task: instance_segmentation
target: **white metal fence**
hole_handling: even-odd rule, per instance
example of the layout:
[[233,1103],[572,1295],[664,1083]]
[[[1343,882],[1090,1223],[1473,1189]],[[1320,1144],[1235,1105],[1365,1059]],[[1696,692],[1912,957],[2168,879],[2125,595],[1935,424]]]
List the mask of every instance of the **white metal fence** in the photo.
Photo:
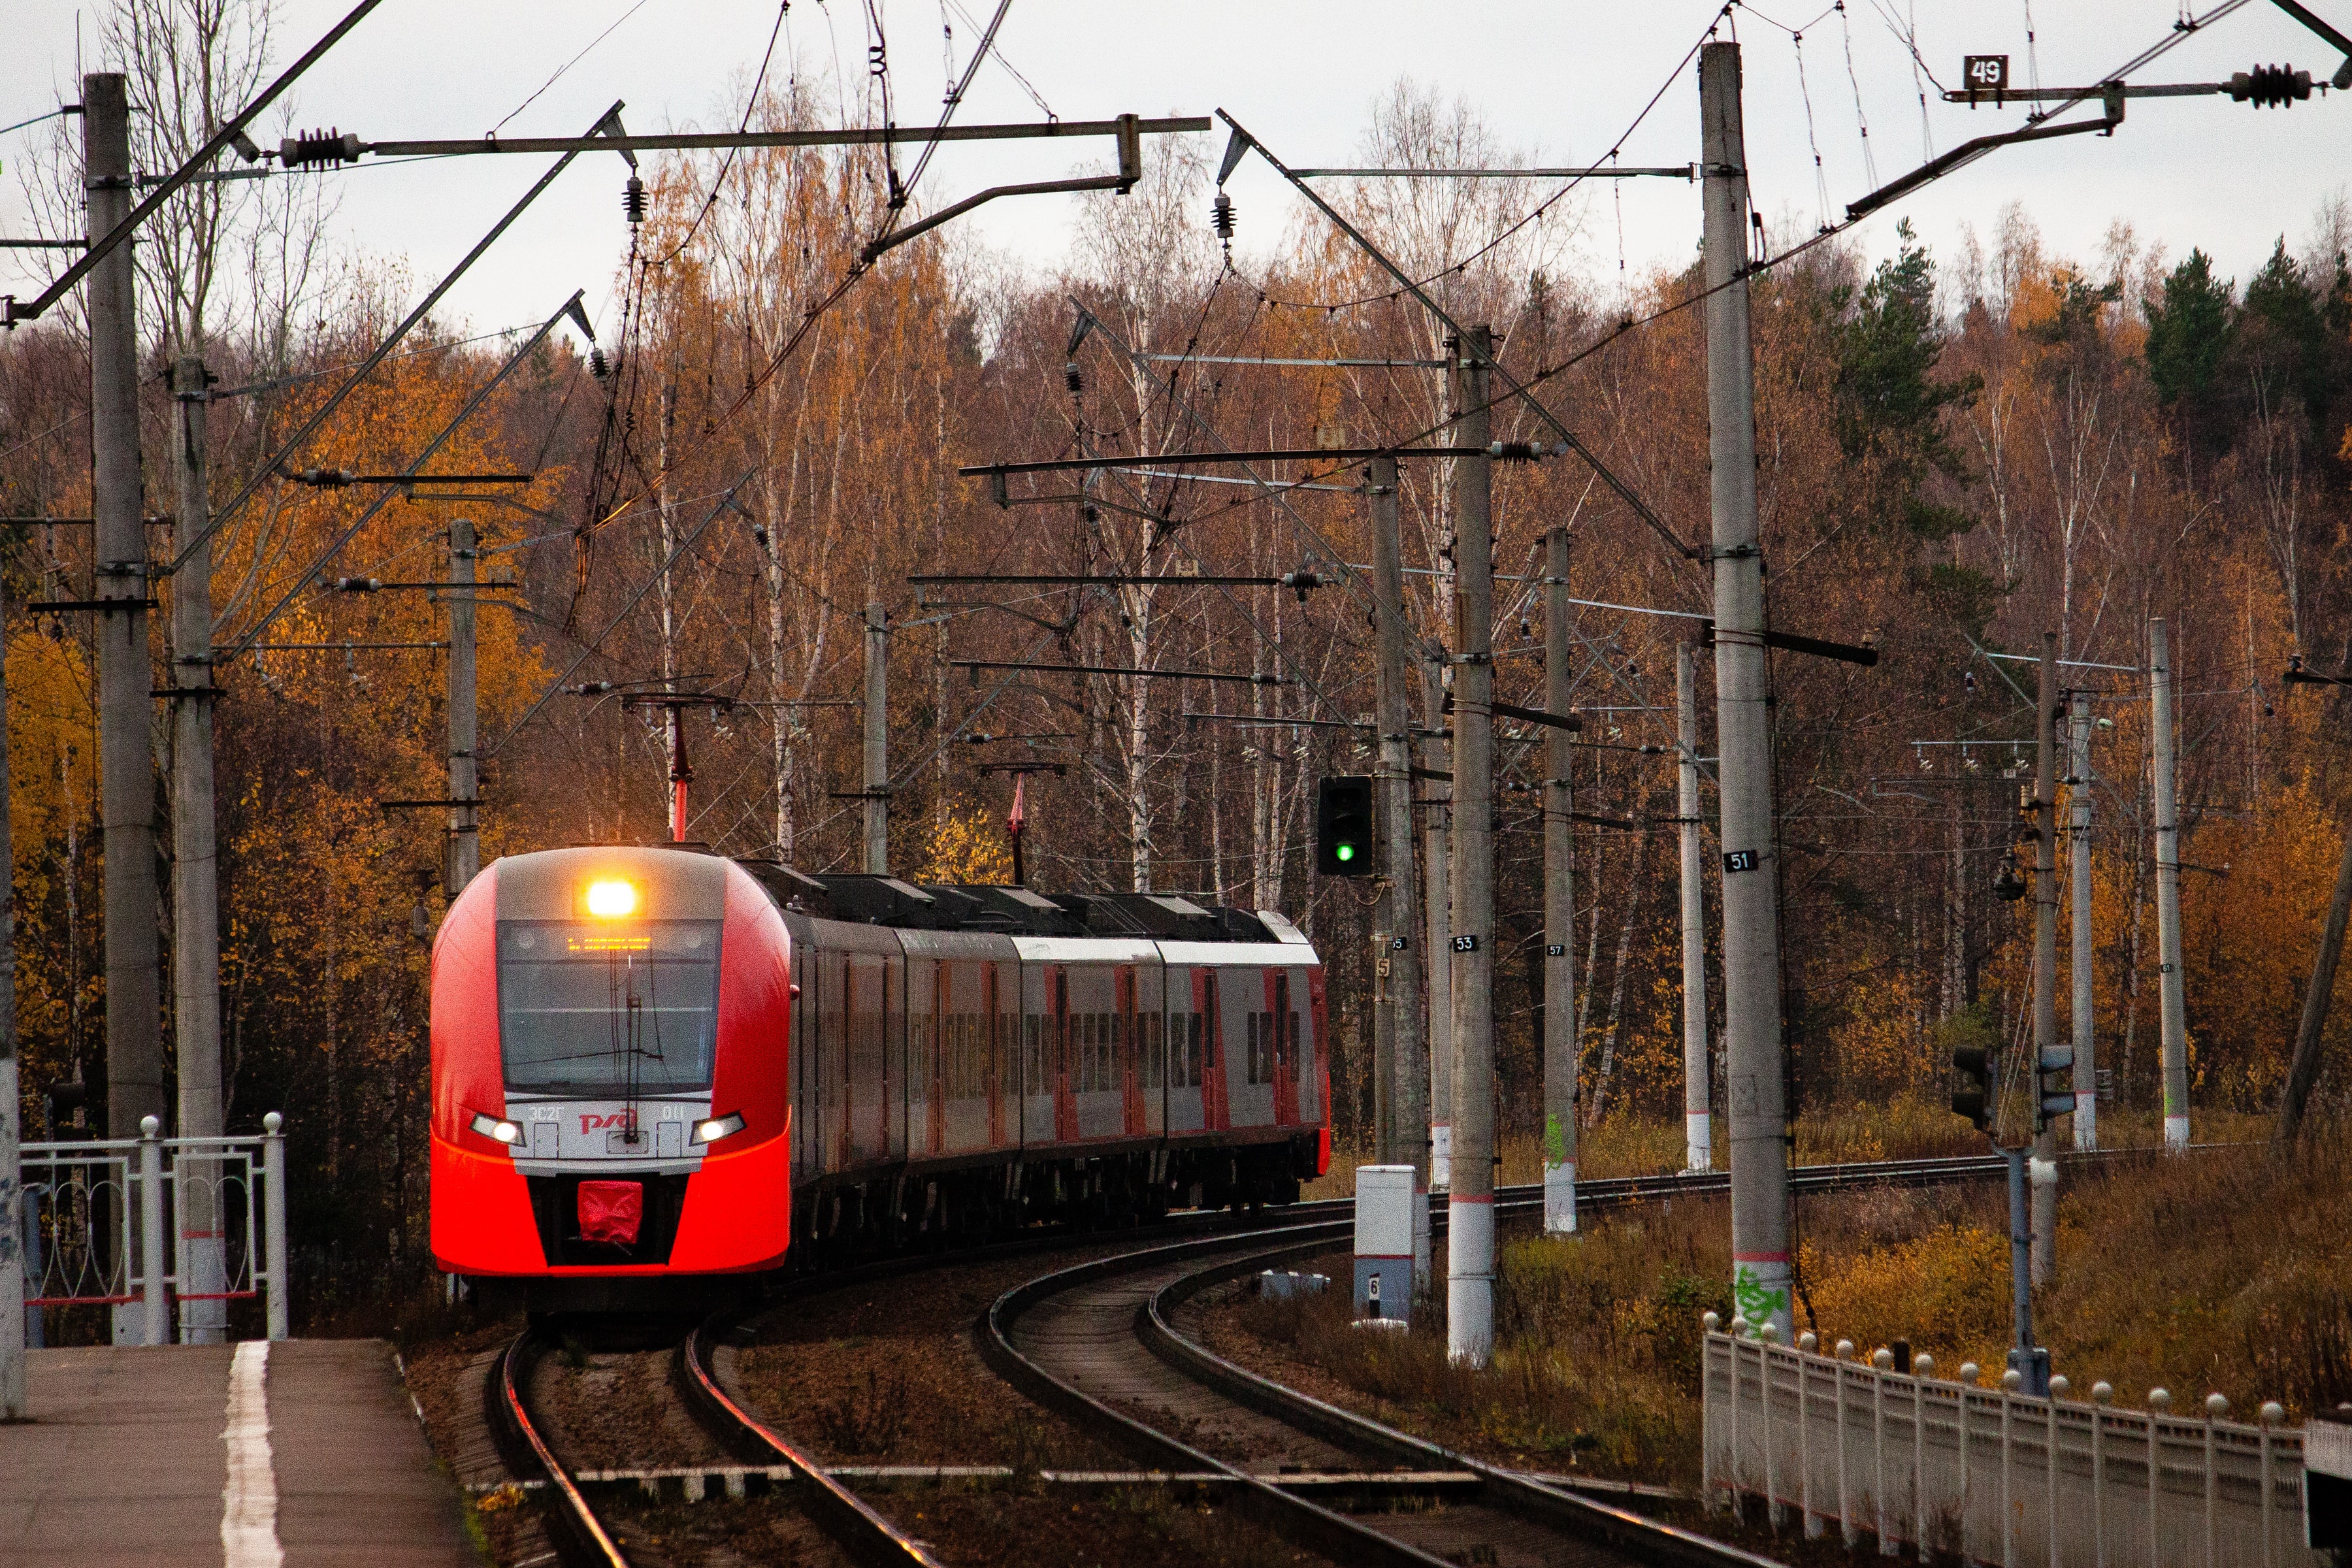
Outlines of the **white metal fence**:
[[268,1338],[287,1337],[282,1119],[272,1111],[259,1137],[161,1138],[155,1118],[147,1118],[140,1139],[29,1143],[20,1147],[23,1213],[18,1217],[26,1278],[27,1341],[40,1344],[45,1308],[84,1305],[130,1309],[135,1343],[162,1344],[171,1340],[171,1302],[180,1302],[184,1337],[217,1337],[229,1300],[265,1297]]
[[2303,1546],[2303,1431],[2015,1394],[1709,1331],[1703,1349],[1705,1486],[1710,1506],[1769,1507],[1775,1521],[1795,1516],[1810,1536],[1840,1527],[1849,1545],[1872,1533],[1888,1556],[1908,1542],[2006,1568],[2263,1568],[2324,1562]]

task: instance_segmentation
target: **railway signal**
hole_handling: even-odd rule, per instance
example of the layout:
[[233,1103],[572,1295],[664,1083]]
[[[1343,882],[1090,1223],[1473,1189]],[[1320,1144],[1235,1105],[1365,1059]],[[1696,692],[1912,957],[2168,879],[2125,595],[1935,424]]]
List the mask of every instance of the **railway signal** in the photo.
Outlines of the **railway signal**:
[[1355,878],[1374,876],[1372,779],[1368,775],[1328,776],[1320,781],[1317,813],[1316,868],[1320,875]]
[[1992,1089],[1993,1054],[1982,1047],[1962,1046],[1953,1051],[1953,1065],[1957,1079],[1951,1093],[1950,1107],[1954,1113],[1967,1117],[1979,1131],[1990,1131],[1993,1094]]
[[2075,1100],[2072,1081],[2074,1054],[2071,1047],[2046,1048],[2038,1053],[2034,1127],[2037,1133],[2043,1132],[2057,1117],[2074,1113]]

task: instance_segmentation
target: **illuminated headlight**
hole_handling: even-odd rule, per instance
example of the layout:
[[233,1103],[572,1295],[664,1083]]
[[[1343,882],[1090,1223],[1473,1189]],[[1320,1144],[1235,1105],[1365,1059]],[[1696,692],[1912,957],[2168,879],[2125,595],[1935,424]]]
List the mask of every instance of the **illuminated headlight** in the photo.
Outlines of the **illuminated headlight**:
[[629,881],[618,879],[603,879],[590,883],[585,889],[583,901],[588,914],[602,919],[616,919],[629,916],[637,910],[637,889]]
[[520,1126],[510,1121],[496,1119],[483,1113],[475,1113],[471,1120],[471,1130],[480,1135],[503,1144],[516,1147],[524,1142],[524,1133]]
[[744,1117],[739,1113],[730,1113],[724,1116],[705,1120],[694,1125],[690,1141],[695,1145],[712,1143],[742,1131],[746,1124]]

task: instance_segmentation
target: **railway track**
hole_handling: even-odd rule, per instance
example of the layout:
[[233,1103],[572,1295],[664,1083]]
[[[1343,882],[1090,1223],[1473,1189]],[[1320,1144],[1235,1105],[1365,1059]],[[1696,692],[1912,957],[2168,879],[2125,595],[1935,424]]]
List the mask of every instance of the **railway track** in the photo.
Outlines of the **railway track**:
[[[1055,1270],[1000,1296],[979,1329],[983,1356],[1023,1393],[1158,1467],[1221,1477],[1232,1500],[1294,1542],[1339,1561],[1423,1568],[1447,1563],[1714,1565],[1763,1563],[1769,1560],[1454,1452],[1289,1389],[1213,1354],[1176,1329],[1181,1305],[1222,1282],[1345,1245],[1352,1219],[1314,1216],[1253,1240],[1200,1237]],[[1790,1173],[1799,1192],[1935,1184],[2004,1175],[1998,1156],[1812,1166]],[[1727,1174],[1580,1183],[1579,1205],[1601,1210],[1654,1198],[1727,1193]],[[1501,1190],[1497,1205],[1506,1215],[1540,1212],[1539,1187]]]
[[[1174,1327],[1182,1302],[1237,1275],[1345,1244],[1352,1231],[1351,1198],[1303,1204],[1239,1223],[1233,1215],[1184,1215],[1150,1228],[1156,1244],[1042,1275],[1001,1296],[979,1324],[982,1356],[1024,1394],[1189,1485],[1209,1486],[1278,1534],[1339,1562],[1431,1565],[1465,1548],[1493,1547],[1500,1563],[1757,1564],[1766,1560],[1487,1465],[1296,1393],[1213,1355]],[[659,1481],[695,1498],[717,1485],[734,1494],[786,1486],[793,1503],[854,1563],[940,1567],[930,1548],[863,1500],[730,1393],[718,1365],[719,1347],[740,1322],[724,1315],[698,1325],[677,1345],[672,1381],[698,1426],[733,1464],[625,1473],[648,1491]],[[543,1491],[550,1540],[567,1564],[637,1568],[599,1494],[623,1474],[569,1465],[529,1399],[533,1369],[553,1343],[536,1327],[517,1337],[495,1363],[485,1397],[513,1475]],[[1790,1178],[1800,1193],[1967,1181],[2003,1174],[1997,1156],[1801,1167]],[[786,1295],[1101,1241],[1100,1234],[1030,1238],[807,1276]],[[1726,1174],[1605,1179],[1579,1184],[1580,1205],[1599,1210],[1650,1199],[1727,1193]],[[1497,1190],[1505,1215],[1536,1212],[1541,1188],[1529,1184]],[[1129,1412],[1139,1407],[1174,1413],[1175,1433]]]

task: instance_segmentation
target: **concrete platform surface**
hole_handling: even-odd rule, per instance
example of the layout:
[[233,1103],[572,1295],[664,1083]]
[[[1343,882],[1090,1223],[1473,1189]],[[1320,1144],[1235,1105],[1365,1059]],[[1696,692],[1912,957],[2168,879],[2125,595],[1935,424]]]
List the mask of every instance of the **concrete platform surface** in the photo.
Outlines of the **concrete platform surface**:
[[424,1568],[478,1568],[454,1488],[435,1466],[386,1344],[377,1341],[292,1341],[232,1346],[49,1349],[27,1352],[31,1422],[0,1428],[0,1566],[66,1564],[104,1568],[357,1568],[360,1563]]

